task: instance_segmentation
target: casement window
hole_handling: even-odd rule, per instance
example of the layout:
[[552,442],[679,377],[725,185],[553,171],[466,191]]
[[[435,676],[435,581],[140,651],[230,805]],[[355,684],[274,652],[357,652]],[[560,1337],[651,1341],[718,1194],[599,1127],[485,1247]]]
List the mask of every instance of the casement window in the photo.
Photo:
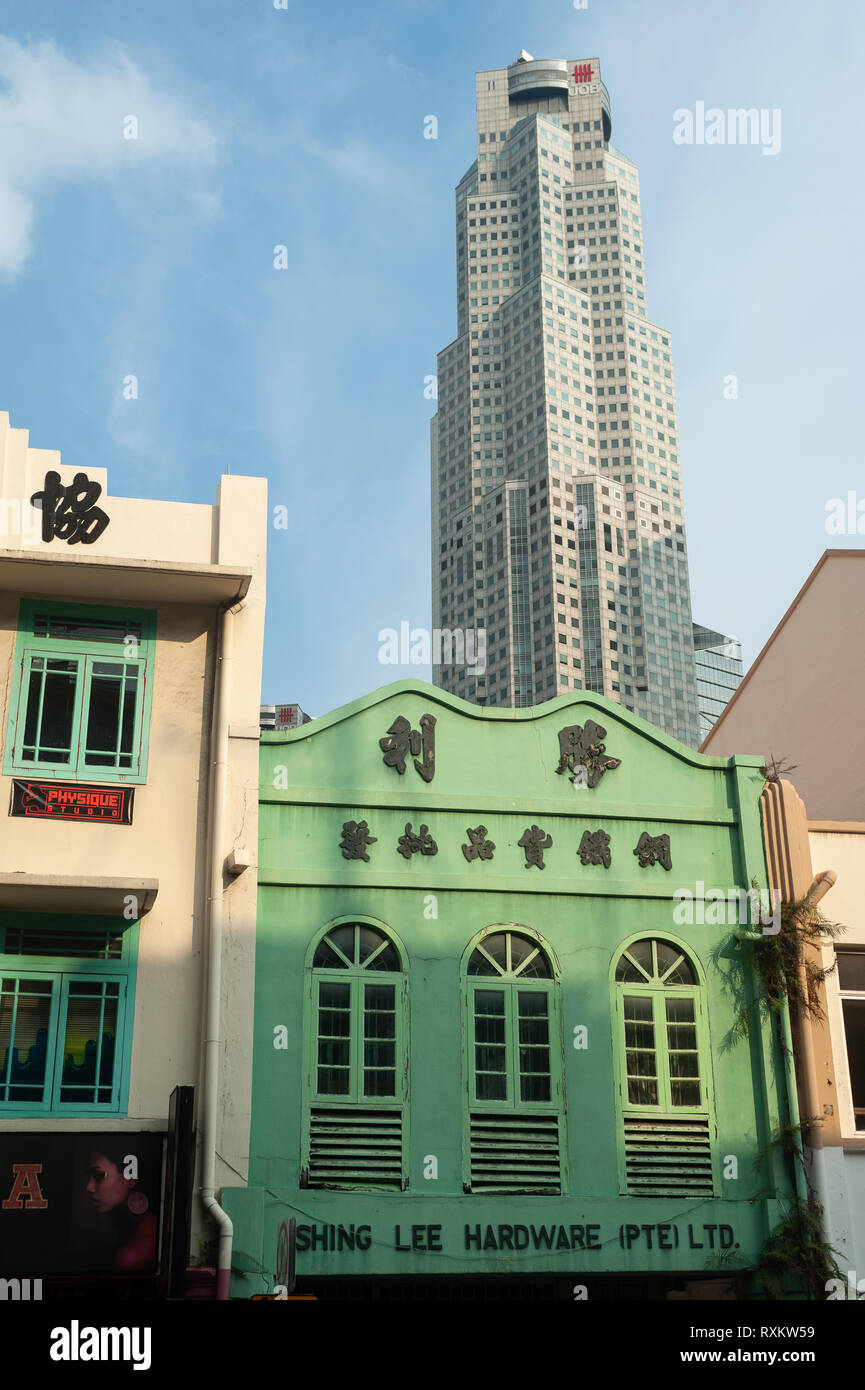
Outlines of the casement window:
[[0,918],[0,1116],[65,1116],[125,1113],[128,1091],[138,924],[113,919],[9,913]]
[[408,1049],[407,982],[402,949],[382,923],[341,919],[329,926],[314,944],[307,965],[305,1096],[301,1185],[312,1187],[364,1187],[403,1190],[407,1185],[407,1147]]
[[464,1037],[468,1103],[465,1116],[464,1189],[471,1192],[515,1192],[559,1193],[564,1190],[564,1102],[562,1069],[563,1055],[559,987],[550,955],[538,937],[509,929],[495,928],[482,933],[464,957]]
[[838,982],[843,1024],[843,1034],[846,1051],[854,1124],[856,1131],[865,1131],[865,949],[836,948],[838,967]]
[[155,613],[151,611],[21,600],[4,773],[83,781],[145,782],[154,653]]
[[633,1195],[710,1197],[716,1195],[713,1148],[714,1124],[709,1047],[702,986],[695,962],[683,948],[668,939],[645,938],[633,941],[618,953],[614,970],[614,1018],[619,1120],[621,1192]]

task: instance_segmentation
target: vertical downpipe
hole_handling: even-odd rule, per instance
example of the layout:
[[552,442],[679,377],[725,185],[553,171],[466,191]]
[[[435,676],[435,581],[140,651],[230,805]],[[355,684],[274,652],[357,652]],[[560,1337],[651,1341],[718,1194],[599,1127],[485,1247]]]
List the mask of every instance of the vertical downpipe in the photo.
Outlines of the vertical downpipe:
[[201,1200],[206,1213],[216,1222],[218,1229],[218,1248],[216,1298],[223,1301],[229,1298],[233,1224],[215,1197],[215,1180],[220,1071],[220,1006],[224,911],[224,866],[227,823],[229,723],[234,617],[246,603],[242,600],[222,612],[219,629],[213,715],[211,730],[211,806],[209,842],[208,943],[205,988],[205,1006],[203,1051]]

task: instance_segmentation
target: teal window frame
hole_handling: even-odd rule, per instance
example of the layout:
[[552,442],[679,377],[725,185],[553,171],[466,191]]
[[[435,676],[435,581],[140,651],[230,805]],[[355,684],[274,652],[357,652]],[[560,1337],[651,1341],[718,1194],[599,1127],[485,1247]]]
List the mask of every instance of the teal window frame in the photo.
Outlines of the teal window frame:
[[[20,606],[3,771],[5,775],[37,777],[42,780],[62,780],[81,783],[106,783],[141,784],[146,783],[155,650],[156,611],[104,605],[90,605],[21,599]],[[139,686],[136,696],[130,768],[122,768],[88,763],[83,714],[89,708],[96,663],[107,663],[137,670]],[[69,760],[24,758],[23,750],[30,683],[35,659],[75,662],[76,668]],[[63,638],[35,634],[35,617],[43,614],[50,618],[103,620],[126,629],[140,628],[137,656],[124,656],[119,643],[95,638]]]
[[[7,1050],[0,1045],[0,1119],[36,1117],[71,1118],[102,1115],[125,1116],[128,1108],[139,932],[139,922],[109,917],[86,917],[75,914],[3,913],[0,917],[0,982],[10,980],[48,982],[51,986],[51,1001],[46,1048],[46,1074],[41,1101],[5,1100],[4,1092],[12,1061],[2,1055]],[[111,1099],[107,1102],[60,1101],[65,1060],[69,986],[74,983],[115,983],[119,986]],[[49,956],[6,952],[6,931],[20,927],[38,928],[47,926],[58,932],[87,929],[116,931],[122,944],[119,958],[107,960],[60,954]]]
[[[407,953],[399,938],[387,924],[369,916],[354,914],[333,919],[315,935],[308,950],[305,964],[302,1132],[302,1170],[309,1167],[312,1110],[320,1108],[343,1108],[358,1114],[365,1110],[392,1111],[400,1115],[402,1139],[401,1165],[403,1184],[407,1184],[409,1143],[408,1107],[409,1087],[409,1022]],[[394,986],[395,1027],[394,1048],[395,1087],[393,1095],[364,1095],[365,1043],[375,1039],[365,1037],[365,988],[367,984]],[[323,983],[349,985],[349,1087],[346,1093],[336,1094],[318,1090],[319,1045],[323,1035],[318,1031],[321,1012],[319,986]],[[340,926],[367,927],[383,936],[398,957],[400,968],[394,971],[369,970],[366,965],[348,962],[343,966],[315,966],[313,962],[320,944]],[[356,1180],[342,1184],[336,1181],[326,1184],[334,1188],[345,1186],[355,1189],[368,1185]],[[376,1190],[376,1183],[369,1183],[370,1190]]]

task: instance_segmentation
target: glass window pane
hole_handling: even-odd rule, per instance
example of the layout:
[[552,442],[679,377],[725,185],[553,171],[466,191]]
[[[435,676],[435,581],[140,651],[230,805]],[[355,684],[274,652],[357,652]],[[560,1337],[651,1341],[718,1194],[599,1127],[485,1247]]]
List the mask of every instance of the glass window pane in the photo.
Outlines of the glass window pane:
[[693,1023],[695,1016],[695,1006],[693,997],[670,997],[665,999],[666,1017],[669,1022]]
[[360,925],[358,928],[359,946],[358,960],[362,964],[386,939],[383,934],[368,926]]
[[546,992],[536,991],[518,991],[520,1097],[523,1102],[538,1103],[549,1102],[551,1094],[549,1031],[549,998]]
[[320,1008],[331,1009],[348,1009],[350,1001],[350,985],[346,982],[336,982],[321,980],[319,984],[319,1002]]
[[389,942],[384,948],[371,958],[366,966],[369,971],[384,971],[399,972],[401,968],[399,957],[395,947]]
[[319,1094],[332,1095],[347,1095],[350,1087],[350,983],[321,980],[319,984],[317,1087]]
[[[74,718],[78,665],[75,661],[48,660],[44,662],[44,670],[35,671],[31,668],[22,756],[27,761],[69,763]],[[39,712],[39,699],[41,698],[41,718]]]
[[396,1067],[395,1040],[396,1032],[395,985],[366,984],[364,988],[364,1096],[394,1096],[396,1091]]
[[505,995],[503,990],[476,990],[474,994],[475,1030],[475,1091],[477,1100],[505,1100],[507,1096],[506,1054]]
[[341,1069],[319,1066],[317,1070],[317,1092],[322,1095],[347,1095],[349,1091],[349,1084],[350,1074],[348,1065]]
[[47,1067],[47,1053],[53,985],[51,981],[4,978],[0,987],[0,1101],[20,1102],[39,1102],[44,1099]]
[[497,933],[486,938],[481,944],[483,949],[478,949],[474,952],[469,965],[468,975],[495,975],[506,972],[507,966],[507,933]]
[[138,687],[137,674],[137,668],[127,669],[127,674],[124,684],[123,706],[121,726],[121,751],[126,754],[131,754],[133,750],[133,744]]
[[44,661],[35,659],[31,664],[27,697],[23,743],[24,756],[31,760],[37,740],[38,718],[43,679]]
[[109,1099],[114,1075],[115,1050],[119,997],[119,986],[113,982],[73,982],[69,984],[60,1097],[61,1103],[94,1103]]
[[474,994],[476,1014],[504,1015],[504,990],[477,989]]
[[626,1065],[629,1104],[658,1104],[657,1070],[652,998],[648,996],[624,996],[623,1003],[625,1025]]
[[316,949],[313,962],[314,968],[347,968],[344,961],[328,943],[327,938],[323,938]]
[[616,980],[635,983],[646,982],[653,977],[652,944],[651,939],[645,939],[632,944],[622,956],[618,964],[616,972]]
[[355,933],[356,929],[353,924],[347,924],[336,927],[328,933],[328,939],[335,944],[351,963],[356,963],[355,950]]
[[674,1051],[669,1054],[670,1076],[676,1078],[699,1078],[698,1056],[697,1052],[679,1051]]
[[505,1074],[496,1074],[488,1072],[476,1072],[476,1100],[481,1101],[505,1101],[507,1097],[507,1078]]
[[865,991],[865,952],[837,949],[838,971],[838,982],[841,990],[850,991]]
[[523,1102],[532,1103],[542,1103],[549,1102],[551,1097],[550,1074],[540,1067],[533,1074],[530,1069],[521,1070],[520,1081],[520,1097]]
[[657,1081],[644,1078],[628,1077],[628,1099],[630,1104],[639,1105],[658,1105]]
[[475,950],[470,960],[467,975],[475,977],[479,976],[484,977],[497,976],[501,973],[492,962],[479,950]]
[[842,999],[842,1008],[853,1104],[857,1130],[865,1128],[865,1066],[865,1000]]
[[[121,664],[98,662],[93,665],[90,686],[90,694],[85,734],[86,746],[86,761],[104,765],[113,764],[113,756],[118,748],[123,668]],[[101,758],[97,755],[111,753],[111,758]]]
[[[667,986],[674,985],[691,985],[697,982],[689,962],[679,949],[671,946],[659,940],[656,944],[659,975]],[[675,962],[675,969],[669,969]]]
[[[551,974],[549,964],[545,955],[536,942],[511,934],[511,968],[514,973],[519,972],[520,978],[549,978]],[[524,968],[519,969],[524,961],[528,961]]]

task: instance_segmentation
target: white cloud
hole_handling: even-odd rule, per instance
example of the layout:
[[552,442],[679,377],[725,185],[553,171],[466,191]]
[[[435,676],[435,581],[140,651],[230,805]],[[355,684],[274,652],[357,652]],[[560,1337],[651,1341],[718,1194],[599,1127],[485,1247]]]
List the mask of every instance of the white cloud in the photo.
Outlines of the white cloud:
[[[0,269],[13,274],[21,269],[32,249],[38,198],[65,184],[87,180],[115,180],[144,165],[173,164],[189,184],[186,192],[194,215],[213,211],[214,198],[202,184],[202,174],[216,163],[219,142],[214,124],[153,83],[119,46],[108,47],[90,60],[78,61],[65,56],[52,41],[24,45],[0,35]],[[124,122],[128,116],[136,117],[138,139],[124,138]]]

